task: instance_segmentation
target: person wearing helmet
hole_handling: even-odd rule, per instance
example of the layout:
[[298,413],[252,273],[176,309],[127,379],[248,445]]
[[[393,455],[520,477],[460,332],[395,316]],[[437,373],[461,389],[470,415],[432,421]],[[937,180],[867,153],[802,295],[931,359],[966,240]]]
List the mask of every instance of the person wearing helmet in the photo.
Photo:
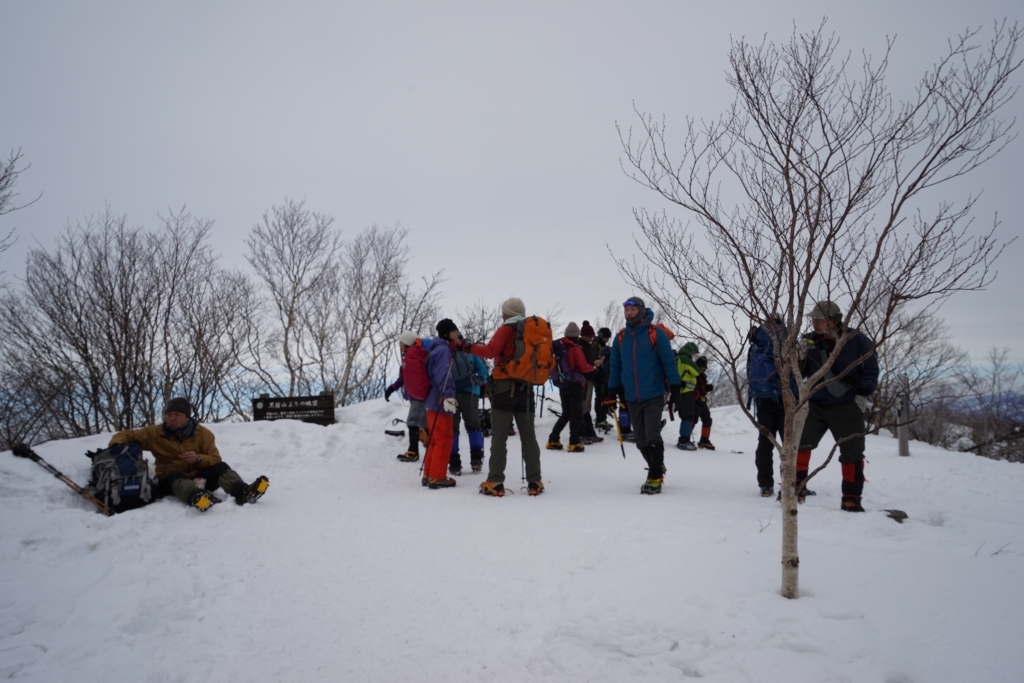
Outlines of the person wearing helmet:
[[803,483],[808,473],[811,452],[828,430],[839,443],[840,459],[842,470],[842,494],[841,509],[850,512],[863,512],[862,499],[864,476],[865,427],[864,412],[869,398],[877,388],[879,367],[873,341],[863,333],[844,324],[842,312],[837,304],[828,300],[817,302],[809,314],[814,331],[802,336],[800,351],[802,375],[806,378],[820,370],[835,353],[831,365],[816,385],[809,402],[809,410],[799,443],[796,471],[798,501],[802,503],[805,492]]

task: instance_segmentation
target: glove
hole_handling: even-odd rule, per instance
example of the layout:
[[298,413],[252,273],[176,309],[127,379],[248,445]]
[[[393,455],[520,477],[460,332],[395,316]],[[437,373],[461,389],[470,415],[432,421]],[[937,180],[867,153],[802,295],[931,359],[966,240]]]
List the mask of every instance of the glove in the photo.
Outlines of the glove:
[[681,389],[681,385],[670,385],[668,393],[673,397],[679,394]]
[[385,389],[384,396],[386,401],[389,402],[390,398],[390,394],[391,396],[396,390],[393,386],[389,386]]
[[797,343],[797,350],[798,360],[801,362],[805,361],[810,350],[814,345],[814,341],[808,338],[801,338]]
[[466,353],[470,353],[473,344],[467,341],[459,339],[449,341],[449,347],[454,351],[461,351]]
[[618,403],[623,394],[623,389],[620,387],[609,387],[606,394],[606,398],[603,404],[606,405],[614,405]]
[[709,383],[707,384],[706,385],[706,392],[709,393],[713,391],[714,391],[714,384]]
[[862,413],[867,413],[870,407],[870,403],[867,397],[858,394],[855,398],[855,402],[858,407]]
[[451,397],[452,398],[445,398],[443,402],[444,411],[448,413],[453,414],[457,411],[458,407],[457,402],[455,398]]

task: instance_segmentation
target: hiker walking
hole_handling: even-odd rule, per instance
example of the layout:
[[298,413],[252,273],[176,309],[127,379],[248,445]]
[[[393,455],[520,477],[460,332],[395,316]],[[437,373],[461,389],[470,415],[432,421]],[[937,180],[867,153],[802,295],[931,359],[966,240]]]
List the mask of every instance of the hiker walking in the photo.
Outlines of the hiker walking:
[[677,448],[684,450],[696,450],[697,446],[692,441],[692,431],[697,418],[697,406],[695,392],[700,371],[693,357],[700,351],[694,342],[687,342],[678,350],[676,364],[681,383],[678,394],[675,398],[677,414],[680,421]]
[[669,337],[662,329],[652,326],[653,313],[639,297],[631,297],[623,303],[626,326],[617,336],[612,346],[608,391],[610,397],[621,397],[625,400],[636,444],[648,464],[648,475],[640,493],[657,494],[661,492],[664,479],[664,443],[661,435],[662,417],[666,393],[674,397],[679,395],[680,380]]
[[[510,374],[509,365],[518,357],[533,351],[526,349],[526,307],[520,298],[512,297],[503,302],[501,309],[503,322],[487,344],[464,343],[460,348],[469,354],[495,360],[490,388],[492,434],[487,480],[480,485],[480,493],[497,497],[505,496],[504,486],[508,436],[513,423],[517,426],[521,444],[529,495],[539,495],[544,489],[541,474],[540,449],[534,428],[534,392],[531,384]],[[550,327],[547,326],[547,348],[546,353],[550,354]],[[521,353],[517,355],[517,345]]]
[[[238,505],[257,502],[268,489],[270,480],[262,475],[248,485],[220,456],[213,433],[193,416],[193,409],[187,397],[172,398],[165,406],[162,423],[137,429],[122,430],[112,436],[108,445],[139,443],[142,449],[152,453],[155,463],[155,474],[158,479],[158,490],[161,496],[173,494],[183,502],[203,512],[219,501],[209,493],[220,488],[233,497]],[[197,479],[206,481],[203,487],[197,485]]]
[[582,413],[586,379],[586,375],[594,370],[594,366],[589,363],[580,344],[580,329],[575,322],[570,322],[565,329],[564,337],[553,343],[553,354],[557,363],[554,373],[554,380],[559,390],[561,401],[561,415],[556,420],[545,447],[550,450],[562,450],[563,446],[560,441],[560,435],[565,425],[569,424],[569,437],[568,452],[584,452],[584,446],[581,440],[583,433]]
[[429,340],[420,340],[414,332],[406,331],[399,336],[399,344],[402,361],[398,379],[385,389],[385,400],[389,401],[392,394],[400,388],[403,392],[403,397],[410,403],[406,422],[409,433],[409,445],[407,451],[397,456],[398,460],[405,462],[417,462],[419,458],[420,429],[427,429],[425,401],[430,389],[430,383],[426,370]]
[[[820,301],[812,308],[810,316],[814,331],[803,336],[799,348],[802,375],[806,378],[819,370],[835,352],[833,363],[817,386],[824,385],[810,396],[808,413],[800,439],[796,470],[798,501],[803,502],[803,482],[807,476],[811,453],[828,430],[839,444],[842,479],[841,509],[850,512],[864,512],[861,502],[864,480],[865,423],[864,414],[869,398],[877,388],[879,367],[873,341],[863,333],[844,325],[842,312],[838,305],[830,301]],[[844,342],[837,353],[836,348],[840,340]]]
[[602,360],[602,366],[593,374],[595,403],[595,427],[606,432],[610,431],[612,427],[607,418],[608,412],[608,407],[605,403],[607,396],[608,377],[610,369],[610,357],[611,351],[610,340],[612,336],[611,330],[605,326],[598,330],[597,335],[591,347],[596,350],[597,358]]

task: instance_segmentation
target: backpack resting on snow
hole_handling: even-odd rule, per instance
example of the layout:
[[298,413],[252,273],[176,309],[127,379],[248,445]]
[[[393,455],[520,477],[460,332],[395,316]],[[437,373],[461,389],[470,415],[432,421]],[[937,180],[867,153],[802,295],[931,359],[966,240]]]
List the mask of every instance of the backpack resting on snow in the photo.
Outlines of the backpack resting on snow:
[[89,485],[95,497],[103,502],[114,512],[121,512],[146,505],[153,500],[153,492],[149,475],[149,466],[143,455],[141,446],[137,441],[129,444],[115,444],[103,449],[85,454],[92,460],[91,475]]

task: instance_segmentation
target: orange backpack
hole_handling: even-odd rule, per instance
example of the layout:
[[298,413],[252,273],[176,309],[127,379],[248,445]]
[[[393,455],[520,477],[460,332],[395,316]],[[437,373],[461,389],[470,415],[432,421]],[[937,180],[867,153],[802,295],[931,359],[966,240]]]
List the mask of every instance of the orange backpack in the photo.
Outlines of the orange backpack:
[[[657,330],[659,329],[663,331],[671,342],[675,338],[675,334],[666,326],[663,323],[660,322],[649,325],[649,334],[652,346],[656,347],[657,343],[656,340]],[[623,328],[618,332],[617,339],[619,344],[621,345],[625,332],[625,328]]]
[[542,385],[546,383],[555,364],[552,349],[553,336],[549,323],[539,316],[531,316],[513,325],[516,332],[515,343],[515,355],[505,364],[504,369],[509,377],[535,385]]

